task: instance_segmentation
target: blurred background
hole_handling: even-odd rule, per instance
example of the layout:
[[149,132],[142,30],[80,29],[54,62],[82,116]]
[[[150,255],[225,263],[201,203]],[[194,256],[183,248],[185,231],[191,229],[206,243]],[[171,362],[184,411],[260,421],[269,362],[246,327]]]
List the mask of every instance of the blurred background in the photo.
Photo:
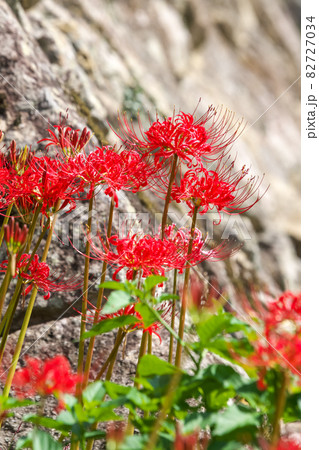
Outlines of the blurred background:
[[[148,111],[152,119],[156,114],[171,115],[174,109],[192,113],[198,104],[198,114],[204,112],[210,104],[228,107],[247,121],[246,129],[233,146],[239,168],[245,163],[255,175],[265,175],[263,187],[270,186],[260,203],[234,223],[224,222],[218,227],[214,227],[210,216],[202,227],[219,242],[225,229],[245,244],[242,250],[229,261],[203,265],[203,275],[234,299],[240,290],[255,287],[275,294],[286,289],[298,290],[300,286],[300,78],[300,5],[298,0],[119,0],[115,1],[99,0],[0,0],[0,30],[2,35],[0,50],[0,127],[5,133],[6,144],[13,138],[20,145],[29,144],[36,148],[35,142],[46,134],[48,122],[57,123],[61,112],[68,110],[69,124],[78,128],[88,125],[95,134],[96,143],[106,143],[114,140],[106,120],[116,127],[117,113],[124,111],[135,121],[139,112],[143,123],[148,126]],[[145,192],[135,196],[120,197],[120,214],[141,212],[153,218],[162,210],[160,201]],[[76,272],[83,263],[71,248],[64,246],[62,255],[59,240],[50,257],[53,265],[64,259],[66,269]],[[100,220],[106,215],[108,199],[97,200],[97,208]],[[185,211],[173,204],[170,219],[181,218],[184,225]],[[55,302],[56,311],[48,313],[52,319],[64,309],[64,298]],[[42,307],[38,320],[35,310],[34,321],[44,320],[47,315]],[[72,216],[73,225],[79,227],[84,219]]]

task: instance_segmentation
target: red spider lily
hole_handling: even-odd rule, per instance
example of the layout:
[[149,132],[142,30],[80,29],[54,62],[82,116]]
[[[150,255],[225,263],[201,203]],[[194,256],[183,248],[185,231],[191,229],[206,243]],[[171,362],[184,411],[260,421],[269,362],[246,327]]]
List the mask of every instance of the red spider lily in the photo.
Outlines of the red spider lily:
[[15,222],[14,218],[11,217],[9,224],[4,226],[4,237],[7,247],[8,252],[11,257],[10,264],[11,275],[14,276],[16,271],[16,256],[18,252],[22,249],[26,241],[28,233],[28,229],[25,224],[21,230],[18,223],[19,222]]
[[[192,238],[189,230],[184,228],[178,229],[174,224],[165,228],[164,240],[160,233],[154,236],[148,235],[140,235],[136,234],[123,238],[119,238],[116,234],[104,240],[100,233],[94,239],[90,236],[87,237],[90,243],[91,253],[90,257],[94,259],[106,261],[110,264],[119,266],[113,274],[113,279],[117,280],[117,275],[123,268],[127,268],[126,278],[130,281],[138,271],[143,278],[152,275],[158,275],[165,276],[165,270],[178,269],[181,274],[187,265],[197,265],[204,260],[216,261],[225,259],[232,255],[241,248],[242,244],[239,245],[229,240],[225,240],[218,246],[212,249],[207,250],[207,241],[203,240],[201,232],[196,228]],[[193,243],[191,252],[188,251],[190,239],[192,239]]]
[[[29,285],[24,288],[24,295],[26,295],[35,287],[42,290],[46,293],[44,299],[49,299],[51,294],[50,291],[62,291],[76,289],[81,284],[77,282],[67,282],[57,283],[57,280],[49,280],[50,272],[49,266],[44,262],[40,262],[39,257],[36,253],[29,265],[30,255],[24,253],[16,263],[16,272],[15,276],[19,276],[23,281],[24,285]],[[0,265],[1,271],[6,271],[8,266],[8,260],[4,260]],[[27,271],[26,268],[29,263]]]
[[58,397],[60,408],[63,404],[62,394],[67,393],[73,393],[75,389],[76,384],[82,380],[81,376],[72,373],[70,365],[67,359],[63,356],[59,355],[45,361],[44,362],[36,358],[26,357],[26,367],[17,371],[14,376],[13,385],[17,395],[20,397],[32,396],[36,394],[43,396],[45,396],[53,394]]
[[11,217],[9,224],[4,226],[4,239],[5,239],[8,251],[12,255],[17,254],[21,247],[25,244],[28,232],[28,228],[25,224],[21,230],[19,226],[19,223],[15,221],[13,217]]
[[[132,147],[143,154],[144,157],[153,156],[156,164],[171,158],[173,155],[177,155],[181,161],[191,164],[195,161],[200,164],[204,161],[212,161],[216,159],[216,155],[219,154],[235,141],[239,134],[243,121],[234,121],[234,113],[220,108],[215,108],[211,106],[203,116],[195,121],[194,115],[182,112],[167,118],[161,121],[158,117],[154,123],[150,122],[150,128],[145,132],[139,118],[139,124],[140,136],[139,138],[133,126],[127,119],[124,113],[122,117],[118,117],[121,133],[121,135],[116,133],[125,145]],[[207,123],[211,120],[210,125]]]
[[48,216],[52,213],[56,212],[56,207],[58,202],[62,203],[59,209],[62,209],[68,205],[71,211],[76,206],[74,197],[84,189],[83,184],[79,178],[74,174],[68,173],[64,170],[63,163],[58,159],[54,159],[47,157],[41,158],[34,158],[27,170],[23,174],[19,176],[12,177],[8,186],[8,194],[6,200],[7,205],[14,203],[22,216],[34,211],[37,206],[40,205],[42,214]]
[[[184,201],[190,209],[189,216],[193,215],[195,207],[199,207],[199,213],[204,214],[210,209],[216,209],[219,214],[222,211],[228,214],[240,214],[246,212],[256,204],[261,198],[258,191],[262,181],[257,177],[250,177],[249,179],[242,181],[248,174],[248,170],[244,168],[234,173],[232,171],[235,163],[221,167],[221,162],[216,171],[207,170],[203,168],[197,168],[187,171],[180,181],[180,185],[174,184],[172,188],[171,198],[178,203]],[[250,203],[246,203],[251,199]]]
[[270,302],[266,308],[259,302],[254,302],[258,309],[254,311],[246,305],[246,309],[249,314],[258,318],[263,327],[262,331],[266,339],[261,339],[254,344],[255,348],[255,353],[249,359],[249,363],[260,368],[259,388],[265,389],[264,376],[268,368],[279,366],[300,376],[301,364],[301,295],[286,291],[279,298]]
[[176,432],[174,446],[174,450],[189,450],[200,449],[204,450],[207,449],[209,441],[209,435],[206,433],[200,437],[200,431],[195,431],[192,433],[187,435],[183,435],[180,430],[180,428],[177,424],[176,428]]
[[61,154],[67,158],[74,156],[82,151],[87,144],[91,138],[91,132],[85,127],[80,134],[78,129],[74,130],[70,127],[62,125],[54,125],[54,128],[58,130],[56,135],[50,128],[48,130],[50,137],[42,139],[37,143],[47,142],[45,147],[46,149],[52,146],[57,148],[61,153]]
[[301,448],[301,444],[296,439],[288,437],[281,437],[275,446],[266,441],[264,438],[260,438],[259,441],[260,449],[263,450],[300,450]]
[[128,150],[118,151],[113,147],[107,146],[101,148],[97,148],[88,155],[81,153],[70,159],[64,166],[65,171],[73,174],[83,181],[84,186],[89,186],[88,198],[92,197],[95,187],[102,185],[106,185],[105,194],[114,197],[115,205],[118,206],[117,190],[130,190],[135,192],[148,186],[148,179],[154,171],[143,161],[137,152]]

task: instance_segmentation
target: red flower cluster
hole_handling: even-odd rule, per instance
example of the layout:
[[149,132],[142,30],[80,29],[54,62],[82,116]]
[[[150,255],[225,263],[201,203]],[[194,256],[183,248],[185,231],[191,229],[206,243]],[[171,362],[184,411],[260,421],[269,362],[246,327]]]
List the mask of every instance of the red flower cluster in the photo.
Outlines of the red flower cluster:
[[15,374],[13,381],[13,386],[18,396],[21,397],[32,396],[36,394],[43,396],[54,394],[59,398],[59,406],[62,406],[63,402],[61,395],[65,393],[73,393],[75,389],[76,384],[81,381],[82,377],[72,373],[70,365],[67,359],[63,356],[56,356],[51,359],[46,360],[44,362],[36,358],[26,357],[26,367],[17,371]]
[[[79,286],[79,282],[69,282],[57,283],[57,280],[49,280],[50,272],[49,266],[44,262],[40,262],[39,257],[36,253],[29,264],[30,255],[24,253],[16,263],[16,272],[15,276],[19,276],[23,281],[24,285],[29,285],[24,288],[24,295],[27,295],[31,291],[33,287],[43,290],[46,294],[44,297],[46,300],[50,298],[50,291],[62,291],[75,289]],[[8,266],[8,260],[5,260],[0,263],[0,267],[4,273]]]
[[94,193],[95,186],[105,186],[105,194],[114,197],[116,208],[118,205],[118,200],[116,191],[123,190],[129,190],[136,192],[148,186],[148,179],[154,171],[143,161],[137,152],[125,150],[117,151],[114,147],[106,146],[101,148],[97,148],[88,155],[83,152],[69,159],[64,166],[65,171],[71,174],[77,174],[78,179],[80,179],[89,190],[87,198],[91,198]]
[[[210,171],[203,168],[196,168],[188,171],[182,176],[179,186],[175,183],[172,188],[171,198],[178,203],[184,201],[190,209],[189,215],[192,215],[196,206],[199,207],[199,213],[204,214],[210,209],[215,209],[219,212],[223,211],[228,214],[233,213],[242,213],[247,211],[256,203],[261,199],[258,193],[258,189],[262,180],[252,177],[242,183],[240,182],[248,175],[248,171],[244,168],[239,172],[231,173],[235,163],[232,163],[226,168],[217,167],[217,171]],[[257,195],[249,205],[245,203],[253,197],[257,192]]]
[[257,312],[257,317],[263,324],[263,333],[267,341],[260,339],[255,345],[255,352],[250,358],[249,362],[260,368],[260,378],[259,385],[261,389],[265,388],[263,377],[267,369],[278,365],[300,376],[301,366],[301,295],[286,291],[277,299],[269,302],[266,309],[259,304],[259,309]]
[[[0,153],[1,199],[2,209],[14,204],[23,218],[32,215],[37,207],[41,206],[41,213],[48,217],[57,210],[58,204],[60,210],[68,206],[70,211],[76,207],[76,200],[93,197],[95,187],[104,185],[106,194],[114,198],[117,207],[117,196],[116,192],[122,189],[136,192],[147,187],[151,177],[155,176],[156,168],[146,163],[136,151],[124,149],[120,151],[112,147],[95,148],[88,156],[85,152],[85,147],[90,139],[90,133],[86,128],[81,132],[56,124],[58,131],[57,135],[49,129],[50,137],[41,141],[47,141],[46,148],[55,147],[59,150],[54,158],[49,156],[37,157],[27,148],[17,150],[14,140],[10,145],[8,155]],[[83,195],[88,190],[87,194]]]
[[25,224],[20,230],[19,223],[15,221],[13,217],[11,217],[9,224],[4,226],[4,237],[7,247],[9,254],[13,255],[17,253],[24,244],[25,244],[28,232],[27,226]]
[[61,125],[56,125],[53,127],[57,129],[57,135],[50,129],[48,130],[50,137],[42,139],[37,143],[47,142],[46,147],[44,148],[56,147],[60,153],[62,155],[67,158],[73,156],[74,156],[82,151],[88,143],[91,138],[91,132],[85,127],[80,134],[78,129],[74,130],[70,127]]
[[[153,274],[165,276],[165,270],[177,269],[181,274],[187,265],[197,265],[204,260],[216,261],[225,259],[241,248],[241,245],[235,244],[231,241],[225,240],[218,246],[210,250],[206,250],[206,240],[203,240],[201,232],[196,227],[193,238],[189,230],[184,228],[177,229],[176,225],[172,225],[165,228],[164,240],[160,233],[154,236],[148,235],[129,235],[125,238],[120,238],[114,235],[107,239],[98,234],[98,240],[88,236],[92,253],[91,258],[106,261],[110,264],[119,266],[113,275],[113,279],[116,279],[117,275],[123,268],[127,268],[126,278],[130,280],[139,271],[143,278]],[[188,254],[189,241],[193,240],[192,251]]]
[[[203,161],[212,161],[216,159],[216,155],[219,154],[232,144],[239,134],[243,121],[234,122],[234,113],[227,110],[217,109],[211,106],[204,115],[197,120],[194,119],[194,114],[189,114],[182,112],[167,118],[161,121],[158,117],[155,122],[150,123],[150,127],[146,132],[139,121],[140,136],[139,138],[133,127],[128,121],[125,115],[118,118],[122,135],[117,134],[125,145],[129,145],[138,151],[145,157],[153,157],[156,164],[171,158],[173,155],[177,155],[180,159],[188,164],[199,163]],[[207,124],[211,119],[211,125]]]

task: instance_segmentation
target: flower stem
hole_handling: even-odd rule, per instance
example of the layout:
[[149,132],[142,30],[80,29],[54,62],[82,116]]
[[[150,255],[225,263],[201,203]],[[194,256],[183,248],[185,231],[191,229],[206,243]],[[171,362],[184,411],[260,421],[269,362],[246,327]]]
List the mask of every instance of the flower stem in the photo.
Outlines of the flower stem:
[[[32,312],[38,290],[35,286],[32,291],[28,306],[25,315],[24,319],[19,336],[18,341],[16,345],[15,350],[4,388],[3,393],[3,397],[6,398],[8,397],[18,361],[22,348],[26,333],[28,327]],[[47,258],[48,253],[52,238],[54,228],[57,217],[57,213],[55,213],[50,230],[49,231],[44,250],[42,255],[41,262],[45,262]],[[58,209],[59,203],[58,201],[57,205],[56,210]]]
[[[95,381],[100,379],[105,371],[112,362],[113,362],[113,366],[114,368],[114,363],[120,346],[125,336],[125,332],[120,328],[117,333],[117,335],[115,341],[114,346],[109,356],[103,365],[98,374],[95,380]],[[112,371],[108,371],[106,375],[106,379],[110,380],[110,375],[112,375]]]
[[7,225],[10,218],[10,216],[13,204],[11,204],[7,209],[4,218],[3,223],[1,227],[0,236],[0,247],[1,247],[4,235],[4,226]]
[[[140,347],[138,359],[136,373],[136,377],[137,379],[139,375],[138,372],[138,366],[141,359],[144,355],[146,353],[147,343],[147,333],[145,332],[143,332]],[[139,385],[137,381],[134,381],[134,386],[139,389]]]
[[[89,374],[92,361],[94,347],[95,341],[95,335],[90,340],[87,354],[84,372],[84,378],[82,388],[83,390],[87,386],[89,379]],[[101,307],[103,298],[104,288],[100,287],[99,289],[96,307],[93,323],[95,325],[98,321]],[[114,199],[112,196],[110,204],[108,223],[107,235],[108,239],[111,235],[113,217],[114,209]],[[102,271],[100,280],[100,284],[104,283],[106,277],[107,261],[103,261]],[[108,247],[108,240],[106,244]]]
[[280,437],[280,421],[285,408],[286,400],[287,388],[289,380],[289,375],[286,371],[282,371],[282,378],[281,385],[278,391],[276,408],[275,413],[273,424],[273,429],[270,447],[270,450],[275,450],[277,446],[278,441]]
[[178,386],[182,373],[183,372],[177,372],[173,375],[168,387],[166,395],[164,398],[162,408],[159,413],[156,421],[154,425],[149,439],[143,450],[151,450],[155,449],[158,438],[161,425],[170,409],[173,402],[175,392]]
[[171,193],[176,173],[176,168],[178,160],[178,155],[174,154],[171,171],[165,202],[165,204],[162,219],[161,232],[162,240],[164,239],[165,229],[167,222],[167,218],[170,200]]
[[0,319],[2,316],[2,311],[6,294],[7,292],[8,287],[12,278],[11,271],[11,263],[10,263],[12,256],[11,258],[11,254],[9,257],[7,269],[0,289]]
[[[83,288],[82,311],[81,318],[80,335],[80,339],[86,331],[86,320],[87,306],[88,294],[89,274],[89,270],[90,258],[89,260],[90,252],[90,243],[87,239],[86,246],[86,252],[84,274]],[[83,372],[84,350],[85,343],[84,340],[80,340],[79,347],[78,361],[78,365],[77,370],[80,376]],[[88,216],[87,229],[87,233],[90,234],[91,232],[92,222],[93,200],[93,196],[89,200]],[[81,383],[78,383],[77,388],[77,395],[80,395],[81,387]]]
[[[189,281],[190,273],[190,269],[191,267],[189,263],[187,263],[185,274],[182,298],[180,315],[179,332],[179,336],[181,340],[183,339],[186,313],[187,299]],[[189,244],[188,249],[188,255],[191,253],[193,245],[193,239],[195,230],[197,213],[199,207],[197,204],[194,209],[191,228],[191,232]],[[181,364],[182,348],[179,341],[177,344],[176,353],[175,366],[179,368]]]
[[[171,327],[174,331],[175,323],[176,301],[176,299],[173,299],[172,303],[171,320]],[[173,351],[174,337],[171,333],[170,335],[169,352],[168,362],[172,364],[173,356]],[[174,269],[174,273],[173,290],[173,294],[176,295],[177,289],[177,269]]]
[[[22,291],[23,283],[21,277],[17,283],[13,296],[10,302],[6,312],[0,324],[0,335],[3,331],[0,347],[0,363],[1,363],[4,352],[7,339],[12,323],[13,319],[20,297]],[[26,272],[28,269],[45,234],[50,224],[50,219],[48,219],[40,235],[32,252],[28,262],[24,270]],[[36,222],[38,216],[35,213],[34,218]],[[17,258],[19,260],[21,256],[20,252]]]

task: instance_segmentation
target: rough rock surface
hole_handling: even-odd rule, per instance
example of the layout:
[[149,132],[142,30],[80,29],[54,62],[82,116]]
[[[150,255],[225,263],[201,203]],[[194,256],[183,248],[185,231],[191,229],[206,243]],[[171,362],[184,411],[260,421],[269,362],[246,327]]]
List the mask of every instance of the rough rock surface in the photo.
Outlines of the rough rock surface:
[[[238,168],[247,163],[260,176],[265,173],[264,187],[271,185],[260,203],[237,221],[231,222],[225,217],[219,227],[214,227],[209,214],[202,227],[217,239],[234,234],[246,244],[230,261],[203,265],[203,276],[217,281],[234,302],[239,287],[256,284],[274,293],[287,289],[299,289],[300,249],[300,234],[299,71],[299,0],[269,2],[265,0],[165,0],[144,1],[138,0],[74,0],[6,1],[0,0],[0,127],[5,133],[5,143],[15,138],[19,145],[34,145],[45,133],[49,123],[57,123],[60,113],[68,110],[69,124],[78,128],[88,125],[95,133],[95,142],[113,141],[107,121],[116,126],[117,112],[124,110],[134,119],[139,111],[147,127],[147,110],[153,118],[156,110],[161,114],[170,115],[174,108],[192,112],[201,98],[197,113],[204,112],[209,104],[224,104],[248,121],[246,129],[233,148],[237,155]],[[81,249],[81,227],[85,222],[86,204],[75,214],[67,218],[67,229],[61,220],[48,262],[58,270],[62,260],[64,272],[77,276],[83,269],[83,260],[68,244],[67,235],[77,238]],[[163,204],[147,193],[120,195],[120,208],[114,222],[115,229],[121,228],[121,223],[137,214],[154,228]],[[53,295],[49,302],[39,299],[33,315],[33,324],[60,318],[58,322],[71,326],[73,322],[64,316],[75,313],[72,308],[65,312],[75,297]],[[171,208],[171,218],[181,225],[187,223],[184,211],[177,205]],[[97,214],[99,221],[107,217],[108,201],[97,199]],[[18,330],[23,316],[22,310],[13,327]],[[97,277],[100,269],[97,263],[92,268]],[[91,300],[95,296],[92,288]]]

